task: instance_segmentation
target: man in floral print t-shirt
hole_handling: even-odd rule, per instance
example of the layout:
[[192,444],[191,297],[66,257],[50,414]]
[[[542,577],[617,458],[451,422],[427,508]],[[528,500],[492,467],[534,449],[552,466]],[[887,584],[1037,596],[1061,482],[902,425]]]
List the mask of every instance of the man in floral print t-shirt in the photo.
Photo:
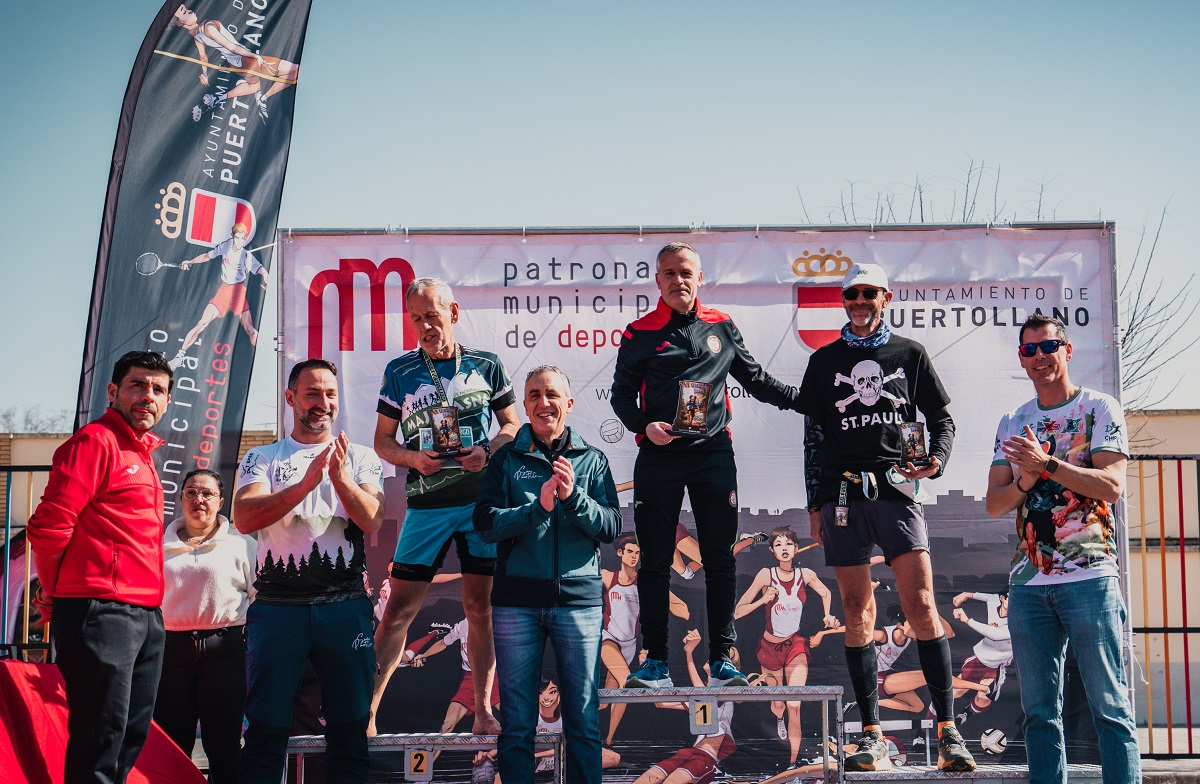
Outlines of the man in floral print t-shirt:
[[1139,753],[1126,682],[1122,646],[1126,611],[1120,586],[1113,506],[1123,495],[1128,452],[1127,432],[1120,403],[1110,396],[1072,383],[1067,370],[1073,351],[1063,322],[1038,314],[1026,318],[1019,334],[1018,359],[1037,392],[1036,397],[1000,419],[994,456],[989,473],[986,503],[989,514],[996,519],[1015,511],[1019,543],[1010,573],[1009,622],[1014,659],[1020,679],[1029,780],[1034,784],[1066,781],[1066,757],[1062,718],[1063,667],[1068,640],[1075,652],[1098,737],[1104,784],[1141,781]]

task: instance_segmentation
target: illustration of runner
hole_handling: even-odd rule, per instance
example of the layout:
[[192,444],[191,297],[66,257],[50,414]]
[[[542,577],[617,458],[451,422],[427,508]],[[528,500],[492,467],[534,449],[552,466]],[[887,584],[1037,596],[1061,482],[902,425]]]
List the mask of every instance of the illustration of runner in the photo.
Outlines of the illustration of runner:
[[[810,657],[808,642],[799,629],[806,599],[806,587],[820,597],[823,608],[823,623],[826,629],[839,629],[842,623],[831,614],[831,592],[810,568],[796,567],[794,560],[799,548],[799,537],[790,527],[779,527],[768,534],[771,548],[779,566],[761,569],[735,607],[734,618],[739,619],[761,606],[766,609],[766,625],[757,650],[757,657],[763,673],[779,684],[801,686],[806,684]],[[798,757],[802,739],[800,701],[772,701],[771,709],[777,719],[777,730],[780,740],[789,740],[790,752],[789,764],[794,765]]]
[[[620,688],[628,677],[635,662],[639,658],[638,637],[640,614],[640,601],[637,584],[637,570],[640,559],[640,549],[633,534],[625,534],[614,542],[621,565],[618,573],[601,569],[604,588],[604,620],[600,657],[606,671],[604,688]],[[626,703],[609,704],[610,714],[609,728],[605,743],[611,745],[626,708]],[[685,621],[691,619],[687,604],[673,593],[669,593],[669,612]]]
[[237,316],[252,345],[256,346],[258,333],[253,325],[252,316],[246,298],[246,281],[250,273],[259,275],[262,279],[262,288],[266,290],[269,274],[252,252],[246,249],[247,231],[245,224],[238,222],[233,225],[231,237],[209,250],[181,263],[179,268],[186,271],[195,265],[204,263],[219,256],[221,260],[221,283],[217,292],[205,307],[200,319],[185,337],[182,345],[173,359],[168,363],[174,371],[182,364],[187,351],[198,339],[200,335],[211,322],[230,313]]
[[[468,624],[465,618],[454,625],[448,633],[435,641],[423,652],[413,657],[409,665],[414,668],[423,667],[429,658],[440,653],[456,642],[460,643],[463,676],[458,689],[448,706],[440,731],[451,732],[463,718],[474,714],[474,691],[467,651]],[[498,684],[494,682],[491,697],[491,704],[494,709],[499,703],[499,693]]]
[[[718,764],[736,751],[737,746],[730,729],[735,704],[730,701],[717,702],[718,732],[698,737],[692,746],[682,748],[669,758],[653,765],[636,779],[635,784],[710,784],[718,773]],[[688,632],[683,641],[689,675],[692,686],[699,687],[706,685],[710,665],[704,664],[705,679],[701,678],[693,659],[693,654],[701,639],[699,631],[694,629]],[[656,703],[657,707],[687,711],[687,705],[683,703]],[[740,669],[740,656],[736,647],[730,649],[729,655],[733,666]],[[752,684],[763,678],[760,674],[750,679]]]
[[[208,72],[211,64],[206,49],[213,48],[229,66],[214,65],[214,69],[232,71],[240,76],[234,87],[226,92],[206,97],[205,104],[211,106],[226,99],[253,94],[262,118],[267,119],[266,99],[295,84],[298,78],[299,66],[286,60],[257,54],[242,46],[219,20],[200,21],[195,13],[181,4],[174,14],[174,24],[183,29],[194,39],[201,64],[200,83],[210,87]],[[266,93],[262,93],[262,82],[264,78],[271,83]]]
[[[1006,669],[1013,661],[1012,645],[1008,625],[1008,592],[997,594],[977,592],[963,592],[954,597],[953,617],[971,628],[983,637],[974,647],[972,655],[963,662],[960,675],[963,680],[977,682],[988,687],[988,691],[979,691],[957,717],[959,726],[971,715],[983,713],[998,697],[1000,690],[1006,678]],[[985,602],[988,619],[986,623],[971,619],[960,606],[969,599]],[[956,698],[962,695],[966,690],[955,689]]]

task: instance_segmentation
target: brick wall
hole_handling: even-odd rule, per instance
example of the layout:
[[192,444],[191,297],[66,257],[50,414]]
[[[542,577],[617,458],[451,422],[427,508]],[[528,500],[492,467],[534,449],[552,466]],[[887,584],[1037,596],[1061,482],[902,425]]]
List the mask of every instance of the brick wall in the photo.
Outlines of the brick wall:
[[255,431],[243,431],[239,447],[238,456],[239,462],[249,450],[255,447],[268,445],[278,440],[274,430],[259,430]]
[[[0,434],[0,466],[8,466],[13,464],[12,459],[12,450],[13,434]],[[8,483],[7,473],[0,472],[0,510],[3,510],[7,497],[9,488]],[[3,529],[3,520],[0,518],[0,529]],[[0,537],[2,537],[2,530],[0,530]]]

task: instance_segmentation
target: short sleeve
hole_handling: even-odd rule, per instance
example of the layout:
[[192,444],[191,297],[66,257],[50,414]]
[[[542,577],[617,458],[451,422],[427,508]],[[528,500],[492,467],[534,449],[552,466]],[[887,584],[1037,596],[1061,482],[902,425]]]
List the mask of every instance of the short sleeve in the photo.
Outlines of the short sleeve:
[[444,644],[448,647],[454,643],[462,640],[462,632],[466,625],[466,621],[464,620],[455,624],[443,639]]
[[207,253],[207,257],[211,260],[224,255],[227,245],[229,242],[228,240],[218,244]]
[[354,473],[354,481],[358,486],[368,485],[376,487],[382,490],[382,462],[374,450],[364,446],[354,445],[355,458]]
[[1090,451],[1094,453],[1104,451],[1115,452],[1128,456],[1129,452],[1127,428],[1122,409],[1113,397],[1105,395],[1097,398],[1094,409],[1095,421],[1091,436]]
[[1002,447],[1003,443],[1009,436],[1010,424],[1013,414],[1009,413],[1002,416],[998,425],[994,443],[994,451],[993,458],[991,462],[991,466],[1007,465],[1008,461]]
[[401,402],[402,396],[398,389],[396,378],[400,374],[394,371],[390,365],[385,371],[381,382],[380,391],[377,407],[377,413],[397,421],[402,420]]
[[269,459],[257,448],[247,452],[238,469],[235,489],[239,489],[245,486],[253,484],[270,484]]
[[498,411],[515,404],[516,397],[512,382],[500,360],[496,358],[492,363],[492,377],[488,380],[493,391],[490,406],[491,411]]

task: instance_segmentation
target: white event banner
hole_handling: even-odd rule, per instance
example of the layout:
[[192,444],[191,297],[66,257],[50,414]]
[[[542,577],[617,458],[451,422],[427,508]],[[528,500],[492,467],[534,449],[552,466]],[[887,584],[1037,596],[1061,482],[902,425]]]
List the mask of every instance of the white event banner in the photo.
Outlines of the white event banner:
[[[1033,387],[1018,364],[1016,327],[1035,310],[1065,320],[1074,349],[1071,380],[1119,397],[1113,225],[1069,226],[1043,224],[1016,228],[948,227],[879,230],[743,229],[643,233],[600,229],[543,232],[281,232],[283,362],[280,371],[284,379],[295,361],[319,356],[337,363],[342,388],[341,424],[354,442],[372,444],[380,382],[387,362],[417,345],[402,295],[413,277],[440,277],[449,283],[462,310],[455,337],[465,345],[499,354],[521,400],[526,372],[542,363],[560,366],[570,377],[575,405],[569,420],[587,440],[607,452],[617,483],[630,480],[637,446],[614,416],[609,398],[617,349],[625,326],[656,307],[655,256],[660,246],[676,240],[693,244],[702,258],[701,302],[731,315],[752,355],[778,380],[799,386],[813,349],[835,338],[846,319],[840,296],[840,278],[852,262],[877,263],[888,272],[894,297],[884,316],[895,332],[924,343],[949,394],[958,433],[945,475],[929,485],[934,498],[954,490],[978,499],[984,495],[998,417],[1032,397]],[[754,400],[730,378],[733,441],[737,456],[741,507],[773,514],[804,507],[802,417]]]

